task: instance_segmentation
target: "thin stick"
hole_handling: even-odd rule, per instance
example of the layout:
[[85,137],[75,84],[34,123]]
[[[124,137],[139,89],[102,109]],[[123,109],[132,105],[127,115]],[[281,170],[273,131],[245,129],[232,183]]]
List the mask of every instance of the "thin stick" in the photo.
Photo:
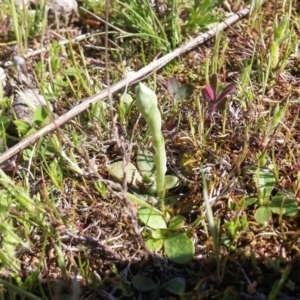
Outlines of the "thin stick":
[[[152,62],[148,65],[138,71],[115,84],[110,87],[110,93],[113,94],[121,89],[134,83],[141,78],[148,76],[154,71],[156,71],[161,68],[175,58],[201,44],[214,36],[219,32],[225,29],[247,15],[250,10],[250,6],[247,7],[228,18],[223,22],[182,46],[176,49],[172,52]],[[107,89],[95,95],[84,99],[83,99],[81,104],[80,104],[58,118],[54,121],[30,136],[26,138],[0,155],[0,165],[4,162],[24,149],[31,144],[37,142],[38,139],[47,134],[53,131],[81,113],[89,108],[89,105],[107,98],[109,94]]]

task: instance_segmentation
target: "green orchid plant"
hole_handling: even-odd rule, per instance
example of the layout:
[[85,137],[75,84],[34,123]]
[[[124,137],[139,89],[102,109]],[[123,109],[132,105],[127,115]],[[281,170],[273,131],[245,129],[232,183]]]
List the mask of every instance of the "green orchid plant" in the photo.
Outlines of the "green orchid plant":
[[[185,229],[185,217],[180,215],[170,216],[165,207],[168,202],[168,197],[166,197],[166,191],[179,185],[179,180],[176,176],[166,175],[167,167],[167,158],[164,139],[161,128],[162,122],[156,95],[152,90],[142,83],[140,83],[137,89],[137,93],[136,104],[141,114],[148,124],[152,139],[154,154],[149,149],[139,148],[137,155],[137,167],[132,163],[128,163],[125,167],[127,183],[131,189],[126,195],[131,201],[140,207],[137,214],[140,221],[144,224],[143,235],[146,246],[150,251],[158,251],[162,248],[168,259],[176,263],[183,264],[189,263],[193,259],[194,251],[194,243],[189,234],[189,229]],[[118,161],[108,166],[108,171],[110,175],[120,181],[124,180],[124,170],[123,161]]]
[[[128,163],[125,169],[127,174],[127,182],[135,191],[140,190],[139,194],[143,194],[156,197],[158,201],[154,201],[162,207],[165,205],[165,198],[166,190],[175,187],[179,184],[179,179],[175,176],[166,175],[167,167],[167,159],[164,138],[161,129],[162,122],[160,112],[158,108],[158,103],[156,95],[152,90],[142,83],[140,83],[137,89],[137,95],[136,104],[138,108],[148,125],[152,138],[153,147],[155,154],[146,149],[139,149],[137,155],[137,168],[133,163]],[[124,178],[122,161],[118,161],[108,166],[108,171],[110,175],[120,181]]]

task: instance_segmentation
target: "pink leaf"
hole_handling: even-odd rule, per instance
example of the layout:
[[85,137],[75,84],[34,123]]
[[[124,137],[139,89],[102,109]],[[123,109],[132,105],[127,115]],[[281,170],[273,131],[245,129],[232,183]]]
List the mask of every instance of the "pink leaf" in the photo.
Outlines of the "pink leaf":
[[205,100],[209,102],[214,102],[216,97],[215,96],[214,92],[210,85],[208,85],[203,89],[202,90],[202,95]]
[[226,86],[218,97],[217,100],[217,102],[222,102],[222,100],[226,98],[236,87],[236,83],[231,83]]

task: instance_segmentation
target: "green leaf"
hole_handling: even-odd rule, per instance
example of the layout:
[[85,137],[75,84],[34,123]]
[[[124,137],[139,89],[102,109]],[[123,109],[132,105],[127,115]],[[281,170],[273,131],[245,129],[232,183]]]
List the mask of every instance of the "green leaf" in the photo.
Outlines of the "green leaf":
[[279,46],[277,43],[278,42],[272,41],[270,46],[270,50],[271,64],[274,69],[278,64],[279,60],[279,55],[280,51]]
[[246,206],[250,206],[257,202],[259,200],[255,197],[251,197],[247,199],[246,200]]
[[128,196],[129,200],[133,202],[133,203],[142,207],[146,207],[151,210],[152,210],[157,214],[163,215],[163,213],[159,210],[143,200],[143,196],[142,195],[140,196],[134,195],[136,194],[127,193],[127,198]]
[[237,216],[231,221],[229,221],[225,220],[224,226],[225,224],[225,229],[230,232],[231,237],[235,238],[238,231],[239,221],[239,217]]
[[22,135],[28,132],[31,127],[30,124],[27,123],[27,122],[20,120],[15,120],[13,123],[15,124],[18,130]]
[[24,149],[23,153],[22,151],[22,156],[25,161],[27,161],[31,159],[36,157],[36,151],[34,151],[30,149]]
[[51,178],[53,182],[56,186],[59,190],[60,189],[62,188],[63,174],[61,168],[57,159],[53,159],[50,164],[49,166],[49,170],[48,174]]
[[162,229],[167,228],[166,222],[164,218],[161,214],[157,214],[154,210],[147,208],[143,208],[138,211],[138,216],[141,221],[147,226],[154,229]]
[[152,238],[148,239],[145,243],[146,247],[151,251],[157,251],[161,249],[163,245],[163,239],[150,239]]
[[157,288],[157,284],[154,281],[148,277],[141,275],[136,275],[132,280],[132,284],[133,286],[136,290],[146,292],[151,291]]
[[44,106],[40,106],[36,108],[34,112],[33,119],[35,124],[39,126],[41,125],[43,121],[47,118],[48,115],[46,110],[47,108],[42,107]]
[[0,116],[0,130],[6,130],[8,127],[10,123],[10,118],[9,118],[5,116]]
[[176,187],[179,186],[180,181],[178,177],[173,175],[166,175],[165,178],[165,189],[171,189]]
[[281,42],[287,34],[288,30],[289,32],[289,26],[288,28],[290,21],[288,15],[286,14],[282,20],[275,29],[274,34],[274,40],[277,42]]
[[281,192],[278,192],[272,199],[270,206],[270,210],[271,209],[273,213],[275,213],[279,215],[285,215],[291,217],[297,215],[298,211],[298,206],[297,201],[293,198],[288,197],[285,193]]
[[138,108],[143,116],[147,122],[150,130],[153,137],[153,146],[155,150],[155,154],[154,158],[156,169],[156,181],[157,195],[160,199],[162,204],[165,194],[165,174],[167,170],[167,159],[164,140],[161,130],[161,114],[157,106],[157,98],[155,93],[145,85],[143,83],[139,83],[137,90],[136,96],[136,103]]
[[275,186],[275,177],[272,171],[271,171],[267,169],[257,169],[257,170],[254,174],[256,184],[259,191],[259,197],[265,199],[269,199],[272,192]]
[[273,132],[280,123],[284,117],[286,113],[287,107],[288,109],[289,102],[288,102],[282,107],[280,107],[279,104],[277,104],[274,110],[272,119],[271,124],[269,129],[269,133],[272,134]]
[[240,219],[241,230],[243,231],[247,230],[249,225],[247,217],[247,213],[246,215],[245,211]]
[[76,67],[70,67],[66,70],[66,74],[69,76],[74,76],[78,75],[79,71],[78,73],[78,68]]
[[157,229],[152,232],[152,237],[155,239],[165,239],[168,235],[169,234],[167,230],[165,229]]
[[106,185],[100,180],[96,181],[98,180],[94,181],[94,188],[98,191],[101,196],[101,197],[105,197],[107,190]]
[[266,225],[269,220],[271,216],[271,209],[269,207],[265,206],[262,206],[258,208],[255,213],[255,220],[259,223],[263,225]]
[[37,129],[33,128],[30,129],[30,130],[25,133],[27,134],[24,134],[24,138],[28,137],[32,135],[37,132]]
[[164,247],[165,253],[170,261],[180,264],[185,264],[191,262],[193,258],[194,254],[194,244],[192,240],[184,233],[172,233],[165,239],[164,243]]
[[178,216],[174,216],[169,222],[169,226],[167,227],[171,230],[174,230],[182,228],[185,222],[185,217],[181,215],[176,215]]
[[143,177],[147,179],[145,180],[150,180],[151,176],[153,178],[155,175],[155,167],[154,156],[151,152],[146,149],[139,149],[137,155],[137,166]]
[[181,277],[177,277],[177,278],[172,279],[166,283],[166,287],[165,287],[167,291],[172,293],[173,294],[178,295],[182,294],[185,290],[186,288],[186,284],[185,279]]
[[221,234],[220,241],[221,239],[222,245],[223,243],[226,247],[230,248],[232,243],[231,240],[227,234]]

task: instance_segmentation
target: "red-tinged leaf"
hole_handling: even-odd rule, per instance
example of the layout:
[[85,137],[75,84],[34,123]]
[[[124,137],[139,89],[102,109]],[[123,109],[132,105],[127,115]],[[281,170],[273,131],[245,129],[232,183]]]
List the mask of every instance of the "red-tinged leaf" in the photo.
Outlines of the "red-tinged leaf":
[[224,98],[220,101],[216,102],[216,110],[221,110],[221,111],[225,109],[227,98]]
[[218,111],[223,111],[225,108],[227,99],[226,97],[222,99],[217,101],[218,102],[215,102],[207,108],[207,113],[210,114],[215,111],[220,110]]
[[174,98],[176,94],[176,92],[177,94],[180,88],[178,82],[175,78],[170,78],[169,80],[168,78],[167,85],[167,89],[170,95]]
[[212,89],[215,96],[215,98],[216,98],[218,90],[218,78],[217,74],[213,73],[215,74],[212,74],[210,81],[210,84]]
[[206,109],[206,114],[211,114],[217,110],[217,103],[215,103],[211,105]]
[[217,98],[216,102],[218,103],[223,101],[236,87],[236,83],[231,83],[229,84],[225,87],[221,93]]
[[211,114],[213,112],[218,110],[223,111],[225,109],[227,98],[225,97],[223,97],[220,101],[219,98],[217,102],[215,102],[207,108],[207,113]]
[[216,95],[215,95],[213,90],[210,85],[208,85],[203,89],[202,90],[202,95],[204,99],[205,100],[209,102],[214,102],[216,99]]

